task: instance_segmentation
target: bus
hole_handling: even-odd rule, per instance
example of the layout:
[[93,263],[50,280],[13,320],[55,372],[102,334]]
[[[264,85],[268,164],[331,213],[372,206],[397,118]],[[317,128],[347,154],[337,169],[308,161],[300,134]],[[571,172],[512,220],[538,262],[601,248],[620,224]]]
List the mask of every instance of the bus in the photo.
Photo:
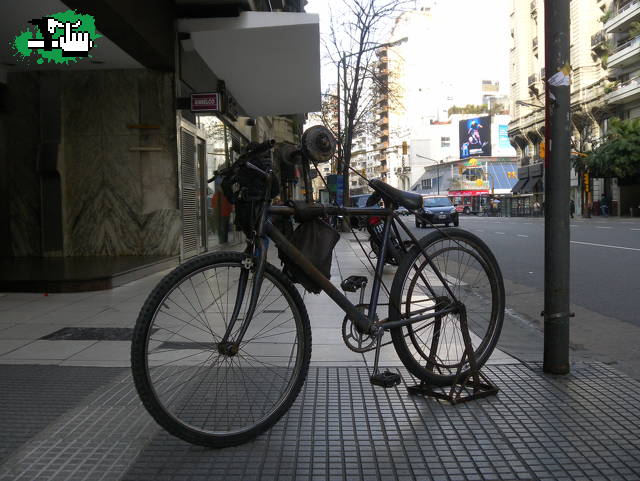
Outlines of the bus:
[[451,201],[456,207],[457,213],[468,215],[473,214],[475,215],[482,214],[486,205],[487,205],[490,194],[488,190],[463,190],[459,191],[449,191],[448,196]]

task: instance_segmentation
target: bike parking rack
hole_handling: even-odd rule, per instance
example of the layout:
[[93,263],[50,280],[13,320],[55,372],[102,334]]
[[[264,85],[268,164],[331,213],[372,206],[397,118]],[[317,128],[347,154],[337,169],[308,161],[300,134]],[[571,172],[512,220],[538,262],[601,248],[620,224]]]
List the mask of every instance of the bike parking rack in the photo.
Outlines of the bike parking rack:
[[[460,325],[465,348],[453,382],[450,386],[436,386],[428,384],[423,381],[416,385],[407,387],[408,392],[413,395],[420,395],[446,401],[453,405],[498,394],[499,388],[489,380],[487,376],[478,368],[474,354],[466,316],[466,312],[463,308],[460,314]],[[432,340],[431,353],[426,365],[427,369],[433,368],[435,361],[435,354],[439,340],[439,334],[442,318],[436,318],[434,326],[434,336]],[[469,374],[463,377],[461,372],[467,358],[470,369]]]

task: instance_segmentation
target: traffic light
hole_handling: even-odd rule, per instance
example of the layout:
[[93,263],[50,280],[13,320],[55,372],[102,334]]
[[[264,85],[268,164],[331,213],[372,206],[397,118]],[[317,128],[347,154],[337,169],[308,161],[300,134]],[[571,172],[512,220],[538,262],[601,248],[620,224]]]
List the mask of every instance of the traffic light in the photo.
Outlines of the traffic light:
[[407,155],[408,153],[408,145],[407,141],[403,141],[402,144],[402,155]]
[[583,176],[583,188],[585,192],[589,192],[590,190],[590,185],[589,173],[584,173]]

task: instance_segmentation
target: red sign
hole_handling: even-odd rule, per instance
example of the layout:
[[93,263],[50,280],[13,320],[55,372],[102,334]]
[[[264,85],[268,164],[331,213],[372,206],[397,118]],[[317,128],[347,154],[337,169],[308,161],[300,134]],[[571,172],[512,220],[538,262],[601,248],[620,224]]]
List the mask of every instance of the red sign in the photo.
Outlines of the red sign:
[[219,93],[199,93],[195,94],[191,94],[191,112],[214,111],[212,112],[220,111],[220,98]]
[[488,194],[490,192],[487,190],[471,190],[455,191],[451,191],[452,190],[448,191],[448,196],[479,196],[484,194]]

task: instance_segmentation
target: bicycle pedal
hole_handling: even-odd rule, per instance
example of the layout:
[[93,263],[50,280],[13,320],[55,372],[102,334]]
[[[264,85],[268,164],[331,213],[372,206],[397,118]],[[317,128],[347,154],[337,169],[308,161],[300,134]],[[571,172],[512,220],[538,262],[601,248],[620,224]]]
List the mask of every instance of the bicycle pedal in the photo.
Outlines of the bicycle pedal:
[[353,292],[366,286],[368,281],[367,277],[363,276],[358,276],[352,275],[347,278],[341,283],[341,287],[344,291]]
[[370,378],[371,384],[385,388],[390,388],[400,384],[402,378],[400,374],[396,372],[392,372],[387,370],[388,371],[380,372],[373,374]]

